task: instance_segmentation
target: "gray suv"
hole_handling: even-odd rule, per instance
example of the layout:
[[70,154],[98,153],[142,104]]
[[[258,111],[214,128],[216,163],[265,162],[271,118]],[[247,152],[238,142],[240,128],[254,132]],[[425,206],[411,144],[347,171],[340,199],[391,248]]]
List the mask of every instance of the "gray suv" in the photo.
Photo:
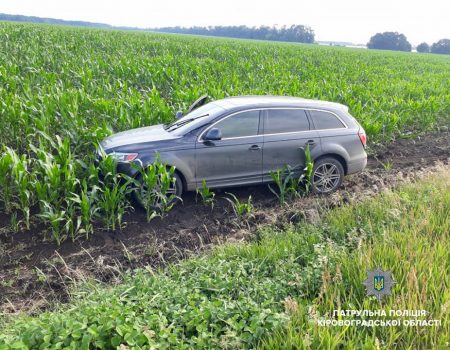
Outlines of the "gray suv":
[[204,179],[210,188],[216,188],[267,183],[271,181],[270,173],[288,165],[299,174],[303,171],[305,164],[305,148],[309,145],[314,165],[312,179],[312,190],[317,193],[330,193],[336,190],[341,184],[345,175],[362,171],[367,163],[365,131],[349,113],[346,106],[336,103],[290,97],[260,96],[243,96],[223,99],[205,104],[205,98],[198,99],[190,108],[188,113],[175,121],[167,125],[158,125],[125,131],[111,136],[101,142],[101,146],[106,154],[110,154],[117,160],[119,171],[134,177],[139,173],[131,163],[135,163],[144,166],[153,162],[158,153],[163,162],[176,168],[176,181],[171,191],[179,196],[185,191],[194,190],[201,186]]

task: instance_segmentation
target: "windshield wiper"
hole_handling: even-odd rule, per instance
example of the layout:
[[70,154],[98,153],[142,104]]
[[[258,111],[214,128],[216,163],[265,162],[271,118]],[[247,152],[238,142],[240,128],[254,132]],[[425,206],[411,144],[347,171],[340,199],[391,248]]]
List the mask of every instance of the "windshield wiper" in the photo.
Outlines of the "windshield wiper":
[[205,114],[200,116],[192,118],[191,118],[173,123],[168,125],[169,126],[165,127],[165,130],[170,132],[171,131],[175,130],[182,126],[187,124],[197,119],[209,116],[209,114]]

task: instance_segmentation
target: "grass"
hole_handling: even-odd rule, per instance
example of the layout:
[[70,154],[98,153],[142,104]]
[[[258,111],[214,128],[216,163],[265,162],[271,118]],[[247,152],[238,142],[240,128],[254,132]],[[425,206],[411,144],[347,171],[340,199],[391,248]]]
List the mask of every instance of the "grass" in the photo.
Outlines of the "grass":
[[[350,249],[335,260],[336,269],[324,272],[322,286],[318,297],[311,301],[298,299],[298,307],[287,328],[279,331],[262,342],[261,348],[272,349],[368,349],[447,349],[450,343],[450,278],[450,253],[448,249],[450,245],[450,193],[449,189],[450,179],[448,171],[441,173],[442,179],[435,175],[427,181],[406,187],[400,191],[384,195],[361,206],[342,208],[328,218],[329,231],[333,233],[347,233],[346,244]],[[440,320],[441,326],[425,327],[418,326],[382,327],[322,327],[316,321],[321,318],[333,318],[333,310],[384,310],[389,314],[389,310],[425,310],[427,315],[417,319]],[[362,282],[366,277],[366,272],[379,266],[392,271],[397,284],[393,289],[393,295],[380,303],[374,298],[366,298]],[[414,317],[388,317],[380,319],[414,319]],[[367,316],[366,320],[375,319]]]
[[[98,142],[111,133],[133,128],[172,121],[177,110],[185,110],[193,100],[206,93],[215,100],[231,95],[257,94],[290,95],[345,103],[363,126],[372,141],[382,141],[409,132],[420,132],[449,122],[450,108],[450,60],[443,56],[384,52],[281,43],[204,38],[172,35],[11,23],[0,23],[0,128],[0,210],[11,214],[12,224],[16,230],[26,230],[36,222],[44,223],[57,241],[92,234],[94,222],[110,229],[119,229],[123,223],[120,217],[131,208],[122,195],[128,190],[97,192],[94,159]],[[99,219],[101,210],[109,212],[106,222]],[[87,193],[96,193],[95,200],[87,202]],[[11,152],[15,152],[15,158],[10,160]],[[84,209],[78,208],[82,200]]]
[[[354,205],[346,205],[329,211],[319,226],[303,224],[280,231],[266,227],[257,242],[218,247],[209,254],[179,263],[160,271],[142,270],[125,277],[124,283],[115,287],[97,286],[86,291],[58,310],[43,313],[36,317],[21,316],[7,323],[0,337],[0,349],[21,348],[90,348],[111,349],[119,346],[133,348],[254,348],[302,348],[426,349],[449,345],[449,273],[450,193],[448,189],[450,182],[449,170],[446,166],[438,173],[418,182]],[[430,313],[430,318],[442,320],[442,327],[354,328],[332,328],[318,327],[315,321],[336,309],[423,309]],[[366,297],[363,282],[367,268],[372,269],[379,265],[391,270],[397,282],[392,295],[380,305],[376,299]]]

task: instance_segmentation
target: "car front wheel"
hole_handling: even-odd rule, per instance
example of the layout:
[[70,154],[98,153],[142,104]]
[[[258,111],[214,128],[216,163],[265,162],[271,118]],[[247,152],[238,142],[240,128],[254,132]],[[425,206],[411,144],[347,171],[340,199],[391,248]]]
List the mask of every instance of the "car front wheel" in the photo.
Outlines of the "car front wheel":
[[345,174],[344,169],[341,163],[335,158],[327,157],[328,158],[323,158],[314,163],[311,181],[311,185],[313,193],[322,194],[328,194],[333,192],[339,188],[342,183]]

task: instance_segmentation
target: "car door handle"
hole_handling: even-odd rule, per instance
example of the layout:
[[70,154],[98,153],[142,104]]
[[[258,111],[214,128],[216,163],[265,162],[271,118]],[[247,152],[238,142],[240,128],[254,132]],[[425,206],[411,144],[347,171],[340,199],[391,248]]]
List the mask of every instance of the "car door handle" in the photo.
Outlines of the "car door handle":
[[250,151],[261,150],[261,147],[258,145],[253,145],[249,147],[249,149]]
[[306,145],[298,147],[299,150],[301,150],[305,151],[306,146],[308,145],[312,146],[316,144],[315,140],[309,140],[304,144]]

